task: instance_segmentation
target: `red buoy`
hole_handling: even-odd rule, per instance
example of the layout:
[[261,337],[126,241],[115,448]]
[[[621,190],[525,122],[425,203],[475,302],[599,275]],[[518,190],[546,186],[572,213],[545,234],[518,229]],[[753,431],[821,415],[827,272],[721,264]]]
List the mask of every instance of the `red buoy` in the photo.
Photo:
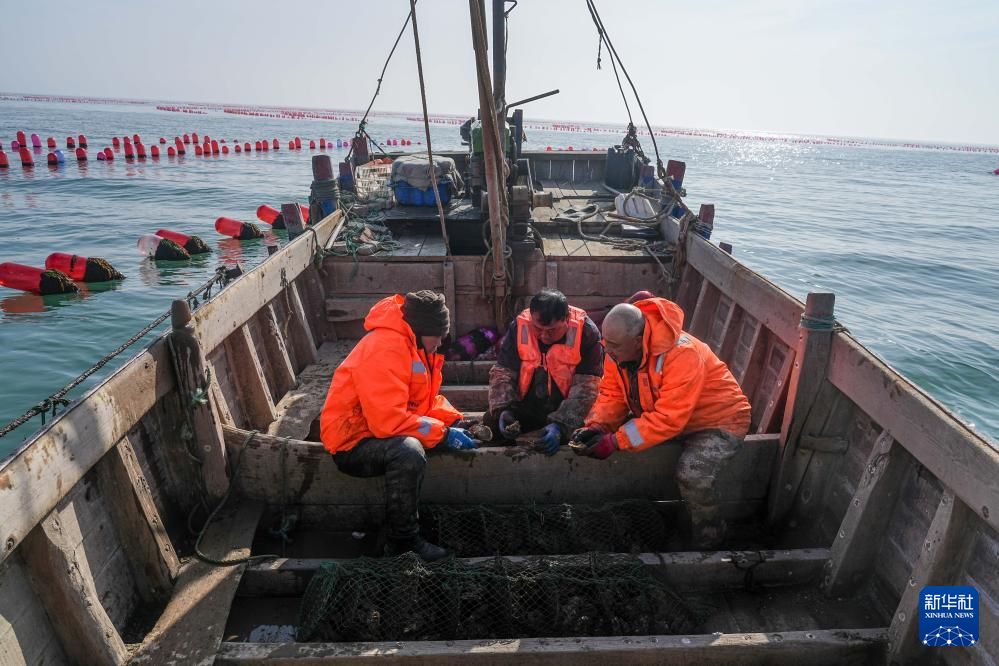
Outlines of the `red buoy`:
[[80,147],[87,148],[88,144],[86,136],[82,134],[81,134],[77,136],[79,137],[77,142]]
[[140,159],[145,159],[147,156],[145,147],[141,142],[135,144],[136,156]]
[[300,149],[302,145],[302,143],[301,138],[296,136],[294,139],[294,144],[296,149]]
[[[190,135],[184,133],[183,138],[183,143],[186,144],[190,144],[191,140]],[[197,141],[194,142],[197,143]]]
[[159,143],[162,144],[166,144],[167,142],[165,138],[164,137],[160,137],[159,139]]
[[275,150],[279,150],[280,146],[278,138],[274,138],[273,141],[273,149]]
[[132,143],[137,144],[141,143],[141,139],[139,134],[134,134],[132,137]]
[[326,143],[327,143],[325,138],[321,138],[319,143],[320,149],[325,149],[326,147]]
[[219,217],[215,223],[215,228],[220,234],[241,240],[245,240],[262,237],[262,234],[257,226],[250,223],[246,223],[227,217]]
[[259,152],[260,151],[262,150],[261,143],[260,141],[256,141],[255,144],[255,150]]
[[113,148],[118,149],[121,147],[121,143],[119,137],[116,136],[112,138],[112,144]]
[[[221,147],[221,152],[224,156],[225,155],[229,153],[229,148],[226,144]],[[238,144],[236,147],[238,152],[239,147]]]
[[19,154],[22,165],[22,167],[28,168],[34,166],[33,158],[30,150],[24,146],[19,149]]
[[87,258],[76,255],[72,255],[65,253],[57,252],[51,254],[46,258],[45,263],[46,269],[52,269],[61,271],[74,280],[83,281],[86,271]]
[[178,140],[179,141],[175,142],[176,154],[180,155],[184,155],[186,152],[185,146],[182,141]]
[[[210,145],[211,138],[210,136],[206,135],[202,136],[203,142],[208,142]],[[196,133],[192,134],[192,136],[196,141],[197,135],[197,134]]]
[[289,140],[288,146],[289,150],[294,150],[295,148],[295,144],[293,140]]
[[109,161],[113,161],[114,157],[114,155],[110,147],[105,147],[103,151],[103,153],[105,156],[105,160]]
[[76,147],[76,143],[75,139],[71,136],[70,136],[66,138],[66,145],[67,149],[72,149]]
[[263,140],[261,143],[262,145],[263,151],[267,152],[270,148],[270,144],[267,140]]
[[135,156],[134,148],[130,142],[125,144],[124,149],[124,154],[126,159],[133,159]]
[[98,151],[96,155],[96,159],[99,161],[104,161],[107,159],[105,153],[102,151]]
[[51,149],[55,149],[56,147],[56,142],[54,138],[55,137],[48,137],[47,140],[47,147]]
[[177,155],[177,151],[175,147],[171,146],[167,148],[167,153],[168,157],[174,157]]
[[[196,132],[192,132],[190,136],[190,140],[194,143],[199,143],[199,140],[198,135]],[[185,142],[187,142],[187,135],[185,135]]]
[[16,138],[19,146],[27,146],[28,142],[27,137],[24,131],[18,131],[16,134]]
[[214,140],[212,140],[210,144],[212,154],[219,154],[220,152],[220,147],[218,141]]
[[280,213],[279,211],[267,205],[262,205],[257,208],[256,214],[258,218],[265,223],[273,225],[275,220]]
[[159,146],[155,145],[152,145],[150,151],[151,157],[154,159],[158,159],[160,156],[160,151]]
[[0,264],[0,286],[45,295],[49,294],[78,292],[79,288],[63,273],[53,270],[48,277],[44,276],[47,270],[17,263],[7,262]]
[[47,161],[48,165],[53,166],[58,166],[58,159],[54,152],[49,152],[47,155]]
[[205,244],[203,240],[196,236],[191,236],[178,232],[166,229],[158,229],[155,235],[159,237],[173,241],[182,247],[190,254],[210,253],[211,249]]
[[316,144],[315,140],[310,140],[309,145],[310,150],[315,150],[316,148]]
[[205,153],[204,152],[201,145],[199,144],[194,144],[195,151],[195,155],[197,156],[201,156]]
[[249,152],[250,152],[251,148],[251,144],[248,142],[246,142],[243,147],[244,151]]
[[9,161],[6,153],[0,148],[0,168],[9,168]]
[[85,162],[88,158],[86,149],[82,148],[76,148],[75,151],[76,157],[79,162]]
[[242,151],[242,146],[238,143],[237,142],[234,146],[235,152],[237,153],[241,153]]

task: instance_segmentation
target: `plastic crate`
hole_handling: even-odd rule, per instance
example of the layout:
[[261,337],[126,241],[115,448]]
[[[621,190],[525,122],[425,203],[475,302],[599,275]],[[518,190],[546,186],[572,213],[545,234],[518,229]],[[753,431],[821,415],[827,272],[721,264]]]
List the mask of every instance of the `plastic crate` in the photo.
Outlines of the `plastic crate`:
[[[418,206],[437,206],[433,192],[430,188],[422,189],[412,186],[405,182],[398,182],[393,185],[396,202],[403,205]],[[439,182],[437,188],[442,205],[448,205],[450,198],[448,191],[447,184],[443,182]]]
[[393,192],[389,184],[391,172],[391,164],[373,164],[371,165],[362,165],[356,168],[354,173],[356,195],[357,201],[371,205],[380,205],[384,208],[390,208],[393,203]]

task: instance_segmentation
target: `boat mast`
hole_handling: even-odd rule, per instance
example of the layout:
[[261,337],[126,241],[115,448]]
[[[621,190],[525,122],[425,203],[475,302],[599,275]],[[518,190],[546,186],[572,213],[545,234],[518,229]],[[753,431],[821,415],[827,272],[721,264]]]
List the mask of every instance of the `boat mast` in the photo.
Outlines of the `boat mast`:
[[501,156],[505,156],[506,147],[504,139],[506,120],[505,85],[506,79],[506,30],[504,13],[506,0],[492,0],[493,36],[493,96],[496,113],[497,134],[501,137],[500,148]]
[[505,180],[506,169],[501,136],[497,130],[497,116],[488,61],[484,0],[469,0],[473,47],[476,55],[476,68],[483,135],[483,151],[490,232],[493,275],[493,304],[495,325],[500,330],[504,330],[507,324],[506,304],[508,293],[508,279],[506,264],[506,231],[509,221]]

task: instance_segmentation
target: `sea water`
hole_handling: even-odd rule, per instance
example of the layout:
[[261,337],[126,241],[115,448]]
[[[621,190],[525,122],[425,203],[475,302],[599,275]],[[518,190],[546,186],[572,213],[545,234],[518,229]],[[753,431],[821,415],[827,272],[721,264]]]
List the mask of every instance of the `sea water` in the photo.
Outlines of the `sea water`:
[[[308,140],[347,138],[356,130],[356,123],[248,117],[214,112],[202,116],[158,111],[151,105],[92,105],[0,101],[0,136],[12,166],[0,172],[0,260],[41,266],[49,253],[57,251],[106,258],[128,278],[78,295],[41,297],[0,288],[0,424],[6,423],[53,393],[209,278],[220,263],[240,262],[248,269],[266,257],[266,243],[286,243],[286,233],[267,229],[264,240],[242,241],[220,238],[212,226],[219,215],[253,222],[258,205],[307,201],[312,176]],[[713,203],[717,207],[712,240],[733,243],[735,256],[802,300],[808,291],[835,291],[837,317],[868,347],[993,441],[999,437],[999,200],[999,155],[933,150],[877,148],[704,137],[657,137],[662,158],[685,160],[688,204]],[[201,236],[214,252],[182,263],[153,262],[136,251],[136,239],[161,227]],[[175,136],[193,132],[234,143],[279,138],[280,151],[196,158],[190,145],[186,157],[170,159],[164,154]],[[525,150],[606,148],[620,140],[617,134],[529,130]],[[45,151],[35,155],[35,169],[25,171],[8,146],[18,130],[55,137],[68,162],[56,169],[45,165]],[[95,154],[118,137],[139,133],[148,149],[164,136],[160,160],[98,162]],[[416,151],[424,125],[399,117],[375,116],[367,127],[375,139],[410,138]],[[432,138],[436,149],[461,149],[457,125],[433,125]],[[77,398],[154,337],[150,335],[68,395]],[[40,424],[39,417],[0,441],[0,456],[8,454]],[[90,161],[78,165],[64,139],[82,133],[88,136]],[[302,136],[304,150],[288,151],[287,141]],[[337,162],[347,153],[334,148],[328,151]],[[642,137],[646,153],[653,154],[649,137]]]

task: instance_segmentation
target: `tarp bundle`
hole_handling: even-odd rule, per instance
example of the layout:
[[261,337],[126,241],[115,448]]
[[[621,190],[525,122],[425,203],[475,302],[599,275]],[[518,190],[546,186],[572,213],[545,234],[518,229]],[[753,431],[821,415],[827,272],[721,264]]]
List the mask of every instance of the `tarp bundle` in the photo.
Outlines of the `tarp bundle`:
[[646,565],[632,556],[596,554],[532,558],[514,561],[500,557],[470,564],[453,558],[427,565],[413,553],[394,558],[335,561],[324,564],[311,581],[305,593],[300,610],[297,641],[374,641],[492,639],[531,637],[691,634],[699,623],[688,606],[663,583],[652,576]]
[[[405,183],[413,187],[425,190],[431,186],[429,163],[428,155],[424,154],[405,155],[395,159],[392,164],[390,180],[392,184]],[[435,175],[438,182],[443,181],[451,187],[453,192],[460,192],[464,186],[452,158],[435,155]]]

